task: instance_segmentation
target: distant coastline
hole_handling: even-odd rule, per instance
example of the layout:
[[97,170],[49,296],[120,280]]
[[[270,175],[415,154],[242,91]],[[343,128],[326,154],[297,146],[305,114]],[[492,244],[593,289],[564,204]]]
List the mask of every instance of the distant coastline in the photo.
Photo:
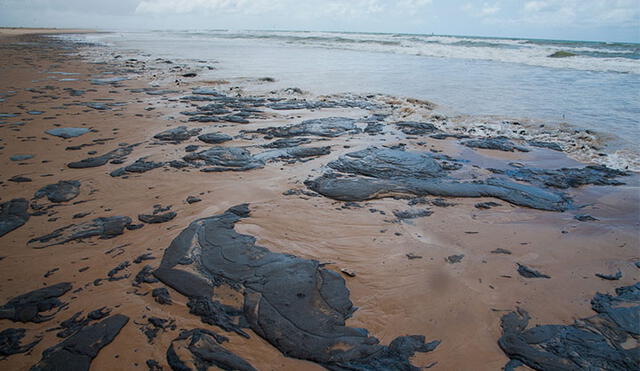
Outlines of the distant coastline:
[[90,29],[85,29],[77,28],[79,29],[57,28],[42,28],[20,27],[0,27],[0,37],[12,36],[29,35],[59,34],[73,34],[100,33],[101,31]]

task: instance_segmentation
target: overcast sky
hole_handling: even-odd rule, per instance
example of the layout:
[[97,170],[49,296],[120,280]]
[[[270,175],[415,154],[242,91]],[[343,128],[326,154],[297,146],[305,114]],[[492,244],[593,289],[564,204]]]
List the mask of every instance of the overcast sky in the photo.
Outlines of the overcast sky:
[[0,26],[48,27],[73,27],[132,30],[143,29],[251,29],[349,31],[466,35],[640,42],[640,0],[489,0],[485,1],[455,0],[367,0],[0,0]]

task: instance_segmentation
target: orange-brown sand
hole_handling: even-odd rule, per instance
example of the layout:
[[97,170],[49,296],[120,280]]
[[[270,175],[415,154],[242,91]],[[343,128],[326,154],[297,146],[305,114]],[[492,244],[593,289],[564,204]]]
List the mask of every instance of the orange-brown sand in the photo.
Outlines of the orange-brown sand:
[[[1,92],[0,113],[21,113],[0,126],[0,203],[19,197],[30,199],[37,189],[60,180],[78,180],[82,182],[79,204],[65,203],[48,215],[32,217],[25,225],[0,238],[0,305],[16,295],[66,280],[84,291],[62,297],[70,306],[50,321],[38,324],[17,324],[0,319],[0,328],[25,327],[29,338],[43,335],[43,341],[27,354],[17,354],[0,361],[1,370],[26,370],[40,360],[43,351],[61,340],[48,330],[78,311],[86,312],[105,306],[131,319],[116,339],[101,351],[92,364],[91,370],[146,369],[145,360],[155,359],[167,370],[166,349],[181,329],[209,328],[230,338],[224,346],[261,370],[320,370],[321,366],[287,357],[255,334],[248,340],[203,323],[188,311],[186,298],[170,289],[174,305],[160,306],[149,296],[136,295],[130,281],[145,263],[127,268],[132,278],[95,286],[91,283],[122,262],[150,251],[157,259],[145,262],[155,267],[172,239],[195,219],[217,214],[236,204],[249,203],[253,214],[238,225],[237,231],[255,236],[258,244],[266,248],[328,263],[328,269],[355,271],[356,277],[344,277],[354,305],[359,308],[346,324],[367,329],[385,345],[399,335],[420,334],[443,342],[435,351],[414,356],[414,366],[434,365],[433,370],[498,370],[508,361],[498,346],[501,315],[520,306],[532,315],[532,324],[565,324],[592,314],[590,300],[594,294],[639,281],[640,273],[633,264],[638,258],[639,193],[637,175],[624,180],[629,184],[615,187],[588,186],[568,191],[585,212],[598,218],[599,222],[577,222],[571,213],[556,213],[517,207],[498,200],[501,205],[489,210],[475,209],[473,204],[493,199],[446,199],[457,205],[444,208],[432,207],[433,216],[392,224],[393,211],[407,208],[405,200],[384,199],[361,203],[363,208],[341,208],[343,203],[321,197],[283,196],[285,190],[306,188],[302,183],[310,175],[319,175],[321,167],[342,154],[367,147],[375,140],[369,137],[331,139],[332,155],[297,164],[270,163],[262,170],[205,174],[195,170],[157,169],[125,179],[108,176],[119,164],[86,169],[68,169],[66,164],[89,156],[87,151],[108,152],[122,142],[141,143],[127,159],[126,164],[145,156],[157,161],[181,158],[184,145],[196,143],[196,139],[177,145],[152,146],[152,135],[181,124],[178,112],[188,108],[184,103],[129,92],[125,89],[149,86],[143,77],[122,82],[123,87],[91,85],[88,79],[110,69],[108,65],[88,64],[80,58],[54,47],[46,48],[39,36],[21,35],[0,39],[0,70]],[[63,226],[101,216],[126,215],[133,217],[150,212],[155,204],[172,205],[178,216],[169,223],[150,225],[108,240],[93,239],[33,250],[26,241]],[[436,149],[486,168],[504,159],[531,164],[577,165],[562,154],[543,150],[511,154],[469,150],[452,140],[388,138],[386,144],[405,142],[410,150]],[[246,124],[230,124],[216,129],[235,136],[239,130],[295,123],[310,117],[342,116],[361,117],[365,112],[355,109],[324,109],[315,111],[269,112],[269,118]],[[174,319],[178,329],[160,333],[151,345],[138,327],[145,315]],[[89,134],[66,140],[43,133],[57,125],[92,128]],[[66,104],[104,99],[128,104],[106,111]],[[552,279],[530,280],[517,275],[516,261],[550,275]],[[64,148],[102,138],[114,138],[100,144],[72,152]],[[621,281],[605,281],[593,275],[621,270]],[[228,146],[262,144],[264,139],[227,141]],[[173,97],[189,94],[190,84],[162,86],[182,91]],[[87,89],[84,97],[71,97],[62,88]],[[33,159],[15,162],[8,159],[13,154],[34,154]],[[15,174],[32,178],[33,182],[17,183],[6,181]],[[444,258],[456,254],[465,254],[460,264],[448,264]],[[190,206],[184,201],[191,194],[203,200]],[[138,292],[148,292],[161,284],[143,284]],[[79,73],[71,76],[50,75],[48,70]],[[498,247],[512,251],[511,255],[490,253]],[[92,212],[78,221],[71,217],[80,212]],[[43,275],[55,267],[60,269],[48,278]],[[28,110],[44,111],[42,115],[30,116]],[[369,212],[370,207],[384,211],[386,215]],[[195,127],[206,127],[210,124],[188,123]],[[410,252],[423,258],[408,259]],[[60,81],[67,76],[78,81]]]

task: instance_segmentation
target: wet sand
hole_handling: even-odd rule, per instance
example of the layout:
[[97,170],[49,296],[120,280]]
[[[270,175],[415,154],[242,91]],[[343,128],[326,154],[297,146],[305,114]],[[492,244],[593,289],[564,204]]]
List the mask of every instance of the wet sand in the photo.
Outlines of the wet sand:
[[[0,361],[3,369],[27,369],[39,361],[43,351],[61,340],[48,330],[75,313],[106,307],[131,319],[116,338],[91,362],[91,370],[147,369],[146,361],[153,358],[167,371],[166,350],[182,329],[208,328],[231,339],[223,346],[260,370],[311,370],[324,368],[314,363],[287,357],[249,329],[250,340],[202,322],[187,307],[188,299],[169,287],[173,305],[158,305],[150,295],[151,288],[166,287],[161,283],[131,286],[131,280],[146,263],[156,268],[170,242],[194,220],[220,214],[233,205],[248,203],[252,214],[238,223],[235,231],[256,237],[257,244],[270,250],[327,263],[326,268],[342,274],[356,310],[346,325],[364,328],[386,345],[398,336],[418,334],[443,342],[433,351],[414,355],[412,365],[442,370],[498,370],[509,361],[496,342],[501,335],[500,317],[520,306],[532,315],[532,324],[566,324],[592,315],[590,300],[596,292],[611,293],[617,287],[634,284],[640,277],[640,270],[633,264],[640,260],[638,231],[640,200],[636,173],[620,179],[627,184],[614,186],[588,185],[565,190],[580,208],[556,213],[517,206],[492,198],[446,198],[454,207],[415,206],[432,210],[433,215],[399,222],[392,212],[410,209],[405,198],[387,198],[358,202],[356,206],[317,195],[282,195],[289,189],[309,191],[302,182],[321,175],[326,164],[345,154],[376,145],[405,144],[408,151],[437,151],[468,162],[456,173],[468,179],[487,177],[487,168],[508,168],[511,161],[541,168],[578,167],[582,165],[560,152],[532,147],[529,153],[465,148],[455,139],[439,140],[390,130],[380,135],[347,135],[313,143],[331,147],[331,153],[303,163],[269,162],[262,169],[209,173],[193,168],[177,169],[165,166],[140,174],[130,173],[126,178],[109,176],[110,172],[143,157],[154,162],[181,159],[187,144],[199,144],[201,150],[211,146],[192,138],[177,144],[158,144],[153,135],[181,125],[229,134],[235,138],[218,146],[249,146],[254,153],[269,140],[239,131],[298,123],[306,119],[336,116],[358,118],[373,114],[361,108],[328,108],[285,111],[262,109],[262,119],[250,119],[248,124],[187,122],[181,111],[193,110],[192,103],[178,99],[207,83],[180,76],[189,71],[149,63],[144,68],[137,62],[114,57],[112,64],[91,64],[76,55],[69,45],[35,36],[24,35],[0,38],[2,91],[0,113],[17,115],[0,119],[1,203],[20,197],[30,200],[38,189],[61,180],[80,180],[80,196],[29,219],[26,224],[0,237],[0,305],[15,296],[49,285],[67,281],[84,290],[61,297],[69,305],[48,322],[22,324],[0,319],[1,328],[18,327],[27,329],[27,340],[42,335],[42,341],[26,354],[17,354]],[[90,238],[41,249],[33,249],[28,241],[61,227],[105,216],[129,216],[138,224],[137,214],[151,213],[155,204],[170,205],[178,216],[166,223],[149,224],[111,239]],[[113,150],[121,143],[142,143],[120,164],[70,170],[66,164]],[[111,268],[149,252],[156,258],[124,269],[130,278],[94,286],[94,280],[106,277]],[[393,107],[393,116],[383,123],[388,127],[404,112],[411,118],[433,114],[425,106],[400,99],[384,107]],[[174,320],[177,329],[161,331],[151,344],[140,329],[149,315]],[[207,85],[227,93],[249,94],[269,83],[230,78],[228,84]],[[61,139],[44,133],[58,126],[87,128],[92,131],[77,138]],[[528,279],[517,274],[517,262],[549,275],[551,279]],[[151,80],[177,92],[158,95],[131,92],[148,86]],[[128,76],[128,80],[106,85],[93,85],[90,79]],[[620,281],[606,281],[593,274],[623,272]],[[101,110],[88,107],[85,102],[124,103]],[[474,204],[492,201],[501,204],[485,211]],[[7,180],[17,174],[33,179],[20,184]],[[599,220],[580,222],[574,216],[587,213]],[[450,264],[445,259],[453,255],[465,255],[459,263]],[[12,161],[8,158],[20,154],[34,155],[31,159]],[[83,144],[94,144],[78,151],[64,148]],[[86,91],[80,96],[71,96],[67,88]],[[203,201],[191,204],[184,200],[195,195]],[[497,249],[509,250],[511,254],[490,253]],[[91,214],[74,220],[73,215],[86,212]],[[53,268],[60,268],[48,277],[43,276]],[[339,272],[355,272],[354,278]],[[49,205],[45,198],[36,203]],[[422,258],[409,259],[408,253]]]

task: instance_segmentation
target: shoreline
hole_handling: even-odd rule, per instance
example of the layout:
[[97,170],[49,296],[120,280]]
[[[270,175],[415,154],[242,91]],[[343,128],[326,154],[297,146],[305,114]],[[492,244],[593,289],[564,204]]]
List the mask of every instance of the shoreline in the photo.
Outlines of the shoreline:
[[[571,157],[580,162],[607,166],[621,170],[640,171],[640,158],[630,139],[606,132],[605,128],[595,129],[590,126],[558,120],[529,117],[520,117],[505,115],[485,115],[462,113],[453,106],[446,106],[409,96],[398,96],[377,92],[362,92],[320,93],[300,90],[295,85],[289,86],[271,77],[247,76],[239,75],[223,66],[216,67],[217,61],[213,60],[211,65],[204,65],[202,60],[179,58],[170,58],[176,67],[196,73],[197,77],[184,79],[177,74],[167,73],[161,63],[154,63],[153,59],[159,56],[139,55],[139,51],[103,45],[98,49],[85,49],[84,57],[93,62],[118,62],[111,59],[115,53],[124,58],[133,58],[142,63],[150,66],[150,72],[146,77],[150,81],[150,86],[172,85],[177,78],[183,83],[209,85],[218,85],[222,88],[233,86],[243,89],[245,94],[261,96],[273,96],[284,95],[293,99],[322,100],[338,99],[352,96],[375,103],[380,103],[393,109],[393,117],[397,120],[428,120],[450,134],[475,136],[502,136],[525,143],[529,141],[542,141],[556,143]],[[430,108],[424,111],[423,105],[413,102],[422,102]],[[271,83],[263,82],[263,78],[272,79]]]
[[[638,173],[623,178],[627,185],[611,186],[588,185],[565,190],[579,209],[560,212],[534,210],[492,198],[444,198],[456,206],[436,207],[431,196],[415,207],[407,203],[420,197],[396,197],[344,203],[311,192],[303,183],[324,173],[328,162],[370,146],[406,144],[406,150],[446,155],[463,165],[454,174],[459,178],[482,180],[490,175],[486,168],[509,169],[512,162],[540,168],[580,167],[561,152],[531,146],[528,152],[506,152],[461,146],[456,138],[435,139],[426,134],[407,134],[397,129],[404,107],[431,114],[429,102],[393,101],[396,97],[376,97],[381,108],[367,109],[368,97],[306,97],[281,91],[267,96],[285,103],[294,98],[307,98],[306,102],[344,101],[344,105],[309,109],[281,110],[256,106],[260,113],[250,112],[248,123],[187,121],[193,116],[179,114],[210,103],[181,99],[192,94],[203,83],[180,76],[191,71],[173,64],[116,58],[105,64],[92,64],[59,48],[66,43],[25,35],[38,45],[13,49],[3,47],[2,58],[8,60],[17,49],[24,54],[17,63],[1,71],[7,82],[2,97],[0,113],[19,114],[2,118],[2,203],[19,196],[28,199],[41,187],[62,180],[78,180],[81,184],[78,199],[56,204],[43,199],[31,201],[44,206],[45,214],[32,216],[26,224],[3,236],[1,305],[14,296],[57,282],[71,282],[83,291],[62,297],[70,306],[46,323],[21,325],[1,319],[3,327],[26,327],[30,336],[44,336],[29,356],[15,355],[2,362],[15,369],[27,368],[39,361],[43,350],[59,342],[53,332],[44,332],[79,311],[87,312],[104,306],[131,319],[112,343],[100,351],[91,368],[98,370],[124,366],[145,368],[146,359],[153,359],[169,370],[165,353],[181,329],[208,328],[231,339],[223,347],[261,369],[322,369],[318,364],[286,357],[253,331],[250,340],[207,324],[189,312],[187,297],[160,283],[143,283],[137,289],[130,282],[146,263],[156,269],[172,240],[195,220],[220,214],[234,205],[248,203],[252,214],[238,222],[234,230],[255,237],[257,244],[272,251],[327,263],[326,268],[343,277],[356,310],[346,325],[364,328],[386,345],[398,336],[418,334],[443,341],[437,349],[411,358],[415,366],[436,363],[433,369],[499,369],[509,360],[497,345],[502,314],[521,306],[532,315],[534,324],[567,323],[593,314],[589,302],[593,295],[637,282]],[[184,157],[186,145],[200,145],[199,150],[215,147],[242,147],[257,155],[269,151],[260,146],[272,142],[254,131],[325,117],[345,117],[361,120],[361,128],[379,122],[383,131],[322,138],[300,147],[331,146],[331,154],[290,161],[269,162],[253,170],[206,173],[196,167],[174,168],[166,164]],[[155,204],[170,206],[178,215],[167,223],[149,224],[111,239],[90,238],[36,250],[27,241],[67,225],[87,222],[97,217],[126,215],[135,220],[138,213],[152,214]],[[214,147],[193,137],[174,144],[153,139],[159,132],[180,126],[229,135],[232,139]],[[67,164],[125,147],[137,143],[130,154],[102,166],[82,169],[69,168]],[[229,97],[252,99],[251,87],[255,82],[207,85]],[[149,343],[142,329],[151,315],[175,321],[176,328],[158,329],[158,336]],[[146,252],[156,259],[124,268],[127,279],[107,281],[107,271],[126,261],[132,262]],[[140,159],[166,165],[143,172],[129,172],[117,178],[109,174]],[[62,139],[43,133],[58,126],[89,128],[80,138]],[[532,280],[519,276],[515,269],[518,262],[550,275],[552,279]],[[157,287],[167,287],[175,304],[158,305],[148,292]],[[433,215],[406,220],[394,217],[394,211],[429,209]],[[618,271],[624,274],[619,281],[605,281],[593,275]],[[573,217],[588,213],[600,221],[580,222]],[[33,179],[24,183],[7,182],[16,174]],[[10,161],[8,157],[19,154],[35,155],[32,159]],[[380,121],[371,119],[378,111],[394,113]],[[477,208],[476,203],[496,202],[500,204],[489,209]],[[458,264],[444,261],[454,255],[465,255]],[[189,195],[203,200],[195,203],[185,202]],[[47,70],[80,75],[47,74]],[[491,253],[501,247],[511,254]],[[233,300],[215,291],[219,300]],[[127,81],[103,80],[127,76]],[[89,144],[78,150],[65,149]],[[106,281],[94,286],[96,278]],[[88,211],[90,215],[73,218]]]

